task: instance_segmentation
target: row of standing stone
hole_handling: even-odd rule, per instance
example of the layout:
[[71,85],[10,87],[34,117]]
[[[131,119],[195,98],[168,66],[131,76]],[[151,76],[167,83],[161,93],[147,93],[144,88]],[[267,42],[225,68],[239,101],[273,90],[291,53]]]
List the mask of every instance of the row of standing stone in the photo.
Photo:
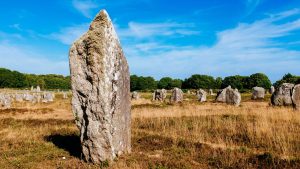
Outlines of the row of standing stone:
[[[23,91],[16,93],[13,94],[9,93],[0,93],[0,107],[9,108],[11,107],[11,105],[14,101],[17,102],[30,102],[34,104],[37,103],[46,103],[53,102],[55,98],[55,94],[52,92],[37,92],[35,89],[35,92]],[[68,97],[67,93],[65,92],[63,92],[63,99],[67,99]]]
[[[299,109],[300,105],[299,101],[300,99],[300,90],[299,92],[300,85],[296,85],[288,83],[283,83],[276,91],[273,86],[270,88],[269,93],[272,94],[271,101],[272,105],[277,106],[285,106],[294,105],[295,108]],[[241,95],[238,89],[234,89],[229,86],[219,91],[217,94],[214,94],[212,89],[209,90],[209,94],[213,96],[217,95],[215,101],[229,104],[239,106],[241,102]],[[170,100],[171,103],[177,103],[183,101],[183,94],[182,90],[178,88],[174,88],[171,95]],[[252,91],[252,100],[265,99],[266,90],[261,87],[254,87]],[[167,96],[167,90],[163,89],[158,89],[153,92],[152,101],[164,101]],[[203,102],[207,102],[207,93],[204,89],[200,89],[196,91],[197,98],[198,96],[198,101]],[[132,99],[139,99],[140,97],[139,93],[135,91],[132,94]],[[190,94],[189,90],[187,93]]]

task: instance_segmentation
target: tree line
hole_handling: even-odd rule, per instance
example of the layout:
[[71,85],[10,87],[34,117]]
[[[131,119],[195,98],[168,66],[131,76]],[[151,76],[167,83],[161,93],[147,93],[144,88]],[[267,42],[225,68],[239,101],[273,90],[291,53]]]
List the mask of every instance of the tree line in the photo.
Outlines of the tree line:
[[31,88],[31,86],[35,86],[33,87],[39,86],[43,89],[62,89],[66,90],[70,89],[70,77],[68,76],[57,75],[53,74],[43,75],[27,74],[21,73],[17,71],[12,71],[4,68],[0,68],[0,88]]
[[[238,75],[225,77],[224,79],[220,77],[215,78],[209,75],[205,75],[195,74],[190,77],[183,80],[179,79],[174,79],[170,77],[164,77],[157,81],[152,77],[148,76],[148,77],[133,75],[130,76],[130,87],[131,91],[144,91],[148,90],[161,89],[163,88],[169,90],[175,87],[186,89],[219,89],[227,87],[229,85],[242,91],[251,90],[254,86],[262,87],[268,89],[273,85],[276,87],[283,83],[289,83],[300,84],[300,77],[293,75],[289,73],[285,75],[279,80],[272,84],[267,75],[260,73],[256,73],[249,76],[242,76]],[[66,90],[71,88],[70,81],[70,76],[65,76],[52,74],[46,75],[25,74],[17,71],[13,71],[4,68],[0,68],[0,88],[27,88],[39,86],[43,89],[61,89]]]
[[249,76],[242,76],[238,75],[225,77],[224,79],[220,77],[215,78],[211,76],[207,75],[203,75],[197,74],[193,75],[190,77],[183,80],[179,79],[173,79],[169,77],[164,77],[157,81],[152,77],[148,76],[148,77],[139,76],[135,75],[131,75],[130,80],[131,78],[131,91],[148,90],[161,89],[163,88],[168,90],[176,87],[184,89],[221,89],[226,87],[230,85],[231,87],[239,89],[241,92],[245,91],[250,90],[254,87],[262,87],[266,89],[270,89],[272,85],[276,87],[283,83],[289,83],[300,84],[300,76],[296,76],[289,73],[283,76],[283,78],[279,80],[272,84],[267,75],[260,73],[256,73]]

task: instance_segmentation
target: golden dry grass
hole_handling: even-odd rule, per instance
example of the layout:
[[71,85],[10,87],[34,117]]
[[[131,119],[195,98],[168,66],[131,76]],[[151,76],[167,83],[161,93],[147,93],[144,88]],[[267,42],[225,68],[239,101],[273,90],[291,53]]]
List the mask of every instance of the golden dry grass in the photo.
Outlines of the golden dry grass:
[[244,101],[240,107],[235,107],[211,102],[212,98],[206,103],[193,102],[194,96],[189,95],[183,103],[175,105],[150,101],[151,94],[143,94],[143,99],[132,102],[132,143],[133,149],[131,154],[122,156],[115,162],[109,166],[105,163],[100,166],[83,162],[80,158],[80,145],[77,128],[74,123],[69,100],[63,100],[59,95],[54,103],[46,104],[39,104],[21,103],[13,104],[13,108],[6,110],[0,110],[0,168],[96,168],[100,167],[138,169],[151,168],[155,169],[176,168],[300,168],[300,112],[295,112],[292,108],[282,107],[284,108],[271,107],[267,101],[255,102],[250,101],[248,95],[243,95]]

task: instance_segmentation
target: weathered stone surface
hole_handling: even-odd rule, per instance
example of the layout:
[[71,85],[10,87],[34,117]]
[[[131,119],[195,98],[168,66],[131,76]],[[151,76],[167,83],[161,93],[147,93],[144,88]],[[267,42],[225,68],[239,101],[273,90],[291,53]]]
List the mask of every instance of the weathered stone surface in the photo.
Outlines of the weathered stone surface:
[[294,84],[287,83],[283,83],[280,87],[276,89],[274,93],[272,95],[271,99],[271,103],[275,106],[287,106],[292,105],[292,92],[294,85]]
[[202,102],[206,102],[207,100],[207,92],[201,89],[200,88],[197,92],[198,101]]
[[227,86],[229,87],[222,89],[224,90],[219,91],[219,92],[216,99],[217,102],[221,102],[234,105],[237,106],[239,106],[241,101],[241,96],[237,89],[232,89],[231,86]]
[[273,94],[275,91],[274,85],[273,87],[272,85],[269,91],[270,94]]
[[15,94],[15,100],[18,102],[22,102],[23,100],[23,94]]
[[294,107],[298,110],[300,110],[300,84],[299,84],[295,86],[294,86],[292,94],[292,99]]
[[261,87],[255,87],[251,90],[253,90],[252,93],[252,98],[253,100],[260,99],[264,99],[265,95],[265,89]]
[[164,89],[160,89],[162,90],[158,89],[154,91],[153,95],[153,99],[151,100],[156,101],[154,100],[160,101],[164,101],[167,95],[167,91]]
[[33,95],[32,95],[28,93],[27,93],[25,94],[24,95],[24,100],[27,101],[33,101],[34,98]]
[[227,89],[231,89],[231,86],[229,86],[225,88],[219,91],[218,91],[216,100],[217,102],[221,102],[225,103],[226,101],[226,93]]
[[47,92],[45,92],[42,97],[42,102],[44,103],[53,102],[54,100],[53,93]]
[[1,94],[0,97],[0,105],[5,108],[10,108],[11,106],[12,99],[10,95],[6,94]]
[[75,116],[77,126],[80,130],[80,138],[84,157],[86,161],[90,161],[94,163],[99,163],[106,160],[111,161],[120,155],[131,151],[131,136],[130,125],[131,121],[130,104],[130,78],[128,65],[119,41],[111,21],[106,11],[102,10],[95,18],[91,24],[88,32],[86,33],[72,45],[69,55],[70,63],[72,91],[73,92],[72,105],[73,112]]
[[172,91],[171,97],[170,98],[170,102],[172,103],[176,103],[184,101],[183,100],[183,94],[182,90],[178,88],[174,88]]
[[237,106],[239,106],[241,101],[241,95],[237,89],[235,89],[229,88],[231,89],[227,89],[226,92],[226,102],[227,104],[231,104]]
[[37,86],[36,91],[36,92],[40,92],[41,91],[40,86]]
[[138,92],[134,91],[133,93],[132,91],[131,98],[131,99],[138,100],[140,98],[140,94]]
[[63,99],[68,99],[68,94],[65,92],[63,92]]

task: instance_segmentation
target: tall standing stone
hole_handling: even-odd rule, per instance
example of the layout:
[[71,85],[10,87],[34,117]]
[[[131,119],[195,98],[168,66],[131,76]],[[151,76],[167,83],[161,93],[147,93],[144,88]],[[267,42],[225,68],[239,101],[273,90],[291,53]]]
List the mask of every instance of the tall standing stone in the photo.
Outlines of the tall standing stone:
[[110,18],[105,10],[102,10],[95,18],[91,24],[88,32],[86,33],[72,45],[69,55],[70,63],[72,91],[73,92],[72,105],[73,112],[75,116],[77,126],[80,130],[80,138],[84,157],[86,161],[90,161],[94,163],[100,163],[104,161],[111,161],[120,155],[131,151],[131,136],[130,125],[131,121],[130,104],[130,83],[129,68],[118,38]]
[[294,107],[298,110],[300,110],[300,84],[299,84],[295,86],[294,86],[292,94],[292,99]]
[[153,95],[153,99],[151,100],[156,101],[154,100],[160,101],[164,101],[167,95],[167,91],[164,89],[160,89],[162,90],[158,89],[154,91]]
[[202,102],[206,102],[207,98],[207,92],[202,89],[199,89],[197,92],[198,101]]
[[274,85],[273,87],[272,85],[269,91],[270,94],[273,94],[275,91]]
[[218,92],[218,94],[216,100],[217,102],[221,102],[237,106],[239,106],[241,101],[241,95],[237,89],[232,89],[231,86],[227,86],[229,87],[225,88]]
[[172,91],[171,97],[170,98],[170,102],[175,103],[182,102],[183,100],[183,94],[182,90],[178,88],[174,88]]
[[131,99],[137,100],[140,99],[140,95],[137,91],[133,91],[135,92],[132,92],[131,97]]
[[283,83],[280,87],[276,89],[276,90],[272,95],[271,99],[271,103],[275,106],[288,106],[293,104],[292,99],[292,92],[294,85],[295,84],[287,83]]

